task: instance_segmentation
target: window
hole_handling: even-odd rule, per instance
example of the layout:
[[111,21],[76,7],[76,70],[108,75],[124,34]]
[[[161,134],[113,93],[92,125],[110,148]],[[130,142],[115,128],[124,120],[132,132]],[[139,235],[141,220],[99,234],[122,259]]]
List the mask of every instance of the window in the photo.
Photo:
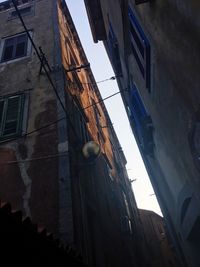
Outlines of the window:
[[132,51],[141,74],[144,79],[146,84],[146,87],[150,92],[151,88],[150,69],[150,46],[149,42],[144,33],[141,27],[133,13],[130,7],[129,6],[128,13],[130,25],[130,29],[131,47]]
[[66,61],[66,63],[69,65],[69,69],[71,69],[71,71],[66,70],[66,74],[68,78],[69,76],[69,82],[70,88],[73,93],[73,90],[76,95],[77,91],[76,93],[77,90],[79,93],[82,93],[84,90],[83,86],[80,80],[78,73],[81,70],[75,70],[78,64],[78,60],[77,60],[76,56],[72,50],[69,53],[69,57]]
[[76,71],[72,71],[72,75],[73,79],[74,88],[78,89],[78,90],[81,94],[84,90],[83,86],[80,80]]
[[22,33],[22,34],[4,39],[2,56],[1,57],[1,62],[4,62],[27,56],[28,37],[26,33]]
[[106,140],[106,138],[103,132],[103,130],[100,122],[101,118],[101,114],[96,103],[95,103],[94,99],[92,99],[92,103],[95,117],[97,129],[98,129],[98,139],[100,144],[104,144]]
[[24,100],[25,98],[23,94],[19,95],[17,95],[8,97],[0,100],[0,140],[12,137],[14,137],[21,134],[22,130],[22,120],[23,114]]
[[67,95],[68,99],[68,104],[70,112],[70,116],[73,123],[74,129],[76,133],[81,144],[85,144],[87,142],[91,139],[89,133],[87,126],[88,121],[89,122],[88,118],[85,113],[76,95]]
[[[27,6],[19,9],[21,15],[23,16],[28,15],[32,13],[32,6]],[[18,18],[18,15],[16,10],[13,10],[9,15],[9,19],[13,19]]]

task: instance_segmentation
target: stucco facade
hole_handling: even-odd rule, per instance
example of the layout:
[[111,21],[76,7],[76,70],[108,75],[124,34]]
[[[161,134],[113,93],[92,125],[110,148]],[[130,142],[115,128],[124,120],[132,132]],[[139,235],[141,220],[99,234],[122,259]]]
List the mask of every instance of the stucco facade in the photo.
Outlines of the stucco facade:
[[118,81],[120,89],[129,88],[128,93],[122,91],[122,96],[132,129],[137,141],[145,164],[175,245],[183,265],[194,266],[200,266],[199,249],[199,220],[200,216],[199,209],[200,198],[199,149],[199,106],[200,100],[199,87],[200,79],[199,75],[200,59],[199,42],[200,44],[199,21],[200,1],[150,1],[139,3],[144,1],[107,1],[101,0],[93,1],[85,0],[92,31],[95,43],[102,39],[116,74],[120,74]]

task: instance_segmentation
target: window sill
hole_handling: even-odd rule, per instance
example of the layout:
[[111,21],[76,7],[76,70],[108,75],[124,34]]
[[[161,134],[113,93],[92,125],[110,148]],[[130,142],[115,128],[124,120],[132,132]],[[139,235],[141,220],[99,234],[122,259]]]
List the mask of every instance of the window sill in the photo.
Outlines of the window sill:
[[27,59],[31,57],[29,54],[28,56],[26,56],[14,59],[7,61],[0,62],[0,66],[5,66],[9,64],[18,62],[19,61]]

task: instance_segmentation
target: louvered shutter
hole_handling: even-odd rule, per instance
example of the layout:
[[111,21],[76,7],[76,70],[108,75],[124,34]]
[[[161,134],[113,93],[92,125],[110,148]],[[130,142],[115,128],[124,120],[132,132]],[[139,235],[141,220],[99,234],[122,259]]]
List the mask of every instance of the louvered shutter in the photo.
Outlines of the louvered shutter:
[[4,101],[0,101],[0,135],[1,137],[2,127],[3,117],[4,105]]
[[18,134],[21,130],[22,111],[23,97],[24,96],[21,95],[17,96],[11,97],[7,99],[6,108],[4,119],[4,122],[2,136],[5,137]]

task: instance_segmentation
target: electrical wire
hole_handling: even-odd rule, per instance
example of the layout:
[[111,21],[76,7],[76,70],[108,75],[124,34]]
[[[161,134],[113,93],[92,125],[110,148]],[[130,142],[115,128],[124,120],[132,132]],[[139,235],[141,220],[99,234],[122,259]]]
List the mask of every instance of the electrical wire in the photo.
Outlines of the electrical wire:
[[[98,81],[94,83],[90,82],[80,82],[80,84],[85,85],[96,85],[100,83],[107,82],[105,81],[117,80],[115,79],[121,76],[112,76],[112,77],[102,80]],[[73,84],[77,85],[76,82],[70,81],[71,84]],[[66,70],[65,67],[64,69]]]
[[100,100],[99,101],[92,104],[88,106],[81,108],[84,110],[96,105],[102,102],[103,102],[108,99],[118,94],[121,94],[121,91],[127,91],[127,89],[122,89],[124,90],[121,90],[111,95]]
[[33,134],[34,133],[41,131],[43,129],[45,129],[59,122],[59,121],[63,121],[61,120],[66,119],[66,117],[63,117],[50,123],[45,125],[38,128],[36,128],[36,129],[21,135],[17,137],[11,138],[10,138],[6,140],[1,141],[0,144],[2,143],[4,144],[10,142],[16,141],[20,139],[22,139],[28,136]]
[[[17,138],[10,139],[7,141],[12,141],[25,137],[41,130],[57,123],[62,120],[67,118],[71,127],[76,135],[78,136],[74,127],[71,121],[67,111],[59,95],[56,87],[50,76],[45,64],[47,64],[48,69],[50,70],[47,59],[43,53],[41,53],[41,48],[39,48],[40,50],[40,54],[27,28],[22,17],[15,1],[16,0],[12,0],[12,2],[14,6],[18,16],[33,47],[40,61],[41,65],[44,70],[47,77],[51,85],[60,104],[62,108],[66,115],[66,117],[63,117],[53,122],[36,129],[21,136]],[[120,91],[118,92],[113,94],[101,100],[86,107],[83,107],[82,110],[83,110],[87,109],[104,101],[122,92]],[[119,76],[113,76],[108,79],[105,79],[101,81],[99,81],[95,83],[81,83],[84,84],[91,84],[96,85],[97,83],[101,83],[110,80],[114,80]]]
[[68,154],[68,152],[62,152],[64,153],[60,153],[44,156],[34,158],[21,160],[13,161],[5,161],[1,162],[1,165],[7,165],[19,163],[23,163],[28,162],[42,160],[49,159],[62,156],[67,156]]
[[[26,133],[20,136],[15,138],[11,138],[7,140],[5,140],[1,143],[4,143],[18,140],[37,132],[47,128],[67,118],[66,116],[62,117],[61,118],[54,121],[38,128],[36,128],[36,129]],[[81,110],[84,110],[94,106],[112,97],[113,97],[118,94],[122,92],[120,91],[118,92],[117,92],[109,96],[102,99],[101,100],[90,105],[82,108]],[[125,89],[121,91],[125,91],[128,89]]]
[[[42,52],[41,47],[39,47],[40,53],[39,52],[28,30],[21,15],[16,3],[15,4],[15,0],[12,0],[12,2],[14,6],[18,16],[23,26],[32,45],[40,61],[41,65],[44,70],[47,77],[51,85],[60,104],[65,113],[71,127],[78,138],[78,136],[74,127],[70,119],[67,111],[58,93],[57,89],[54,84],[48,71],[45,64],[47,64],[48,69],[50,70],[50,68],[47,60],[44,53]],[[108,79],[103,80],[95,83],[84,83],[87,84],[95,84],[104,82],[110,80],[114,80],[119,76],[113,76]],[[107,99],[121,92],[119,92],[103,100],[102,98],[97,104],[102,102]],[[82,109],[86,109],[94,105],[94,104],[84,108]],[[35,129],[34,133],[36,131]]]

